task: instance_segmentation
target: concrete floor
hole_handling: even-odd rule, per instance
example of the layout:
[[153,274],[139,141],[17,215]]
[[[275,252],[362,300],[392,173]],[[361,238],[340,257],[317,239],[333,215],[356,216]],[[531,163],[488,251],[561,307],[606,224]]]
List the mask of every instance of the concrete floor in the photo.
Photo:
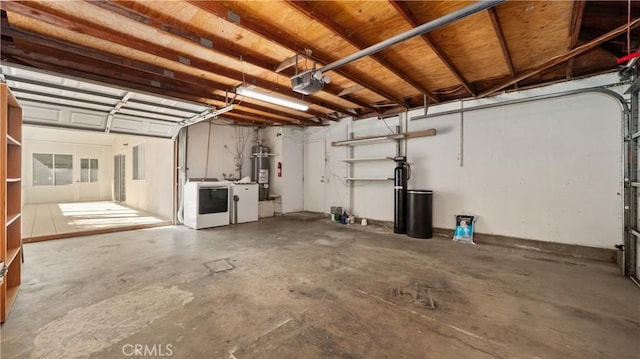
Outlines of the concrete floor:
[[[307,221],[278,217],[240,225],[197,231],[181,227],[167,227],[45,242],[25,245],[24,282],[11,315],[2,328],[2,358],[122,358],[144,353],[181,358],[554,358],[638,358],[640,354],[640,291],[630,280],[620,277],[614,264],[566,258],[524,250],[486,245],[465,245],[441,238],[421,240],[389,233],[387,228],[338,225],[323,219]],[[436,309],[428,309],[430,292]]]
[[123,227],[141,225],[171,224],[170,220],[164,219],[139,210],[129,208],[120,204],[108,201],[96,201],[92,202],[53,203],[43,204],[25,204],[22,211],[22,238],[32,238],[82,232],[100,229]]

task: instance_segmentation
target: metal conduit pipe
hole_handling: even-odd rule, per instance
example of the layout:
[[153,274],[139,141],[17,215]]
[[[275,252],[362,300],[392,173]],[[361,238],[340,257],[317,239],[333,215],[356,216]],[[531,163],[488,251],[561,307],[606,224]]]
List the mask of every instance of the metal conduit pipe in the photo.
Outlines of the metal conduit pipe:
[[539,100],[550,99],[558,97],[562,97],[590,93],[598,93],[607,95],[617,100],[620,105],[623,112],[629,112],[629,107],[623,96],[611,90],[603,88],[590,88],[586,89],[580,89],[542,95],[519,99],[508,100],[501,102],[476,106],[462,109],[456,109],[418,116],[410,118],[413,120],[417,120],[466,112],[505,106],[510,105],[531,102]]
[[506,0],[482,0],[473,4],[423,24],[408,31],[397,35],[361,50],[344,58],[328,64],[314,72],[314,76],[319,80],[324,73],[345,65],[364,57],[372,55],[409,39],[434,30],[476,13],[493,7],[505,1]]

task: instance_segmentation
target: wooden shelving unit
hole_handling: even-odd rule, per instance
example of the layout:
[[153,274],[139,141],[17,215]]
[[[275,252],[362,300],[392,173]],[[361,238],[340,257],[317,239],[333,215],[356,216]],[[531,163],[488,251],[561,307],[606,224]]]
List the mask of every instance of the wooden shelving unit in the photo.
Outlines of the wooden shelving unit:
[[0,205],[0,219],[2,226],[0,233],[0,258],[2,266],[6,266],[7,270],[1,280],[0,291],[0,322],[5,322],[16,298],[21,281],[21,253],[22,249],[21,228],[21,219],[22,202],[21,198],[22,184],[21,174],[22,170],[22,109],[5,83],[0,83],[0,145],[3,150],[0,156],[0,197],[2,205]]

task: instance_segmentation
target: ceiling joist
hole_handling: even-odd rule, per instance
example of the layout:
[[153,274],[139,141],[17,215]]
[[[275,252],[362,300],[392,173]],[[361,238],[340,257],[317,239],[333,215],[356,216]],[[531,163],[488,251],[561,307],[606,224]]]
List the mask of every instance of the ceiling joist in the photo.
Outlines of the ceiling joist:
[[529,78],[579,55],[584,53],[611,39],[616,37],[628,30],[634,29],[640,25],[640,18],[639,18],[632,21],[629,25],[625,24],[587,43],[573,49],[561,55],[555,57],[538,67],[522,73],[519,75],[480,94],[478,97],[484,97],[489,96],[513,84]]
[[[275,43],[295,53],[304,53],[306,49],[311,49],[309,57],[320,64],[326,64],[338,60],[326,54],[318,49],[304,45],[295,43],[288,34],[279,31],[275,29],[268,29],[249,18],[234,13],[220,2],[214,1],[203,2],[205,1],[190,0],[188,2],[214,15],[231,22],[244,29],[270,40]],[[367,84],[356,76],[343,69],[336,69],[335,72],[353,82],[401,106],[405,106],[405,101],[388,93],[388,92],[370,84]],[[370,105],[367,105],[367,108],[376,109]]]
[[[326,27],[359,50],[365,49],[371,45],[355,38],[345,29],[327,16],[314,10],[307,3],[300,1],[287,0],[287,4],[305,15],[309,18],[316,21]],[[412,77],[386,59],[380,53],[376,53],[369,56],[385,68],[413,87],[429,97],[434,102],[439,102],[439,98],[435,95],[423,85],[412,79]]]
[[[49,24],[71,30],[79,30],[84,34],[109,41],[120,45],[134,48],[137,50],[167,59],[176,63],[184,64],[184,59],[189,59],[190,66],[205,71],[219,74],[233,79],[241,83],[244,78],[248,79],[251,84],[262,85],[269,90],[274,91],[284,91],[284,89],[277,87],[273,84],[266,81],[248,76],[243,76],[242,72],[227,69],[209,62],[192,58],[187,54],[182,53],[166,48],[161,48],[150,42],[133,38],[124,34],[90,23],[78,17],[68,16],[68,18],[51,10],[47,13],[42,9],[39,11],[31,11],[31,8],[21,3],[11,2],[1,2],[0,7]],[[325,116],[325,112],[314,112],[312,109],[309,114],[319,117]],[[138,68],[146,66],[137,62],[131,62],[139,65]],[[308,102],[312,103],[315,101],[307,99]],[[36,5],[29,3],[30,7]],[[95,54],[95,50],[90,53]]]
[[[428,33],[420,35],[425,42],[433,51],[436,55],[468,92],[470,95],[475,96],[475,92],[470,84],[440,46]],[[412,14],[406,3],[402,2],[403,1],[390,0],[390,2],[396,9],[401,16],[413,27],[421,25],[416,16]]]
[[[116,86],[120,88],[129,89],[145,93],[154,93],[173,98],[212,105],[216,107],[222,107],[224,103],[223,99],[217,100],[207,97],[195,96],[193,95],[161,88],[156,88],[148,85],[130,82],[119,78],[109,77],[107,73],[101,73],[97,74],[83,71],[45,62],[38,61],[28,57],[9,55],[10,62],[15,59],[22,63],[47,71],[58,73],[64,73],[68,75]],[[261,124],[270,124],[275,123],[286,124],[290,124],[290,121],[279,119],[271,119],[268,121],[257,121],[247,118],[245,122]],[[249,107],[244,105],[233,110],[237,114],[248,114],[252,115],[255,113],[248,111],[242,111],[242,107]],[[238,121],[243,121],[239,117]]]
[[[567,50],[571,50],[576,47],[578,40],[583,17],[586,0],[578,0],[574,1],[571,19],[569,28],[570,44]],[[573,76],[573,68],[575,57],[573,57],[567,61],[566,76],[567,79],[571,79]]]
[[[151,10],[147,10],[151,14],[148,15],[132,9],[123,7],[129,3],[120,4],[116,4],[110,1],[101,0],[89,2],[94,5],[116,13],[120,15],[173,35],[190,42],[205,49],[219,53],[232,59],[246,63],[260,68],[264,70],[275,72],[276,65],[268,58],[260,54],[244,49],[240,53],[234,44],[227,40],[212,36],[212,34],[198,33],[194,30],[186,30],[185,27],[176,27],[169,23],[161,21],[152,15]],[[306,97],[305,101],[343,114],[349,116],[354,115],[346,109],[330,103],[326,101],[318,100],[313,97]],[[277,92],[286,96],[293,96],[297,95],[293,91],[280,88]],[[265,89],[272,90],[273,84],[269,84]]]
[[[145,74],[141,75],[139,71],[133,71],[127,68],[93,60],[85,57],[77,56],[70,58],[61,53],[56,51],[38,52],[34,50],[29,51],[22,49],[12,49],[7,47],[6,54],[20,59],[24,61],[35,61],[39,63],[51,65],[63,68],[67,68],[79,70],[86,74],[101,75],[125,80],[129,87],[140,86],[144,86],[146,91],[151,87],[157,89],[156,91],[171,91],[171,94],[185,96],[191,93],[198,93],[207,98],[214,98],[216,102],[214,104],[219,107],[224,107],[226,99],[221,96],[213,94],[212,90],[205,87],[185,83],[174,79],[170,80],[164,79],[160,85],[158,75]],[[272,122],[280,122],[285,123],[293,121],[297,123],[297,120],[287,120],[276,118],[272,118]],[[159,85],[154,87],[154,83]]]
[[506,41],[500,22],[497,12],[495,8],[491,8],[487,10],[492,22],[493,27],[497,37],[506,63],[509,70],[510,75],[516,77],[516,72],[512,60],[511,56],[508,49]]

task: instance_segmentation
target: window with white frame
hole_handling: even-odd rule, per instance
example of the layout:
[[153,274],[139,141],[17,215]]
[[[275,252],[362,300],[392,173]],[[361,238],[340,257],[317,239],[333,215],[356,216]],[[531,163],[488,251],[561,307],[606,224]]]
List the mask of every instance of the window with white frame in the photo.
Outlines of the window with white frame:
[[73,170],[73,155],[55,154],[51,154],[33,153],[33,186],[43,186],[66,185],[72,184]]
[[133,180],[145,180],[145,151],[144,144],[140,144],[133,147]]
[[94,182],[98,182],[98,159],[84,159],[84,158],[80,160],[81,162],[81,182],[83,183]]

